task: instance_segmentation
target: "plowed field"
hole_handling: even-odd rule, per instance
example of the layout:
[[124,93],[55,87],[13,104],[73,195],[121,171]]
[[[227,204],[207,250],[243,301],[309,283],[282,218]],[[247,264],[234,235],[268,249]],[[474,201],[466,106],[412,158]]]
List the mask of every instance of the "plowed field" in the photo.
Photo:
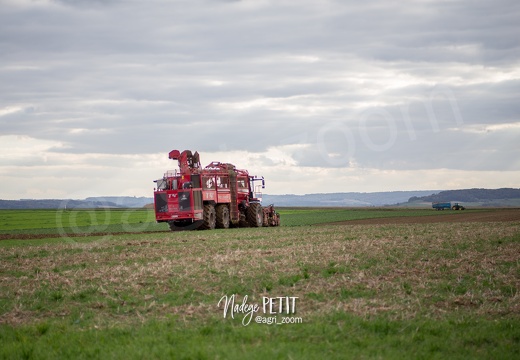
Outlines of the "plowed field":
[[515,208],[513,209],[496,209],[484,210],[477,212],[470,212],[446,210],[446,214],[441,214],[433,216],[418,216],[396,217],[375,218],[369,219],[352,220],[336,222],[332,222],[319,225],[352,225],[365,224],[369,225],[380,224],[416,224],[439,223],[472,222],[492,222],[515,221],[520,221],[520,209]]

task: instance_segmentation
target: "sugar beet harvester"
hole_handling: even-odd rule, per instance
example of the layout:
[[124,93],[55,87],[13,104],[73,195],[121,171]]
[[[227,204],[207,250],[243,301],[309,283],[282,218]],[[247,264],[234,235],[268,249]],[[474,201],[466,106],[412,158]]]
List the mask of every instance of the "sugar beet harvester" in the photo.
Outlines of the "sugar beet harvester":
[[154,192],[154,207],[157,222],[168,222],[171,230],[212,229],[217,228],[279,226],[281,218],[272,205],[262,208],[260,194],[255,191],[255,182],[262,182],[256,186],[264,188],[265,184],[263,177],[250,176],[248,171],[237,169],[234,165],[227,163],[213,162],[204,168],[201,168],[199,154],[186,150],[181,153],[177,150],[172,150],[169,154],[169,159],[178,160],[179,169],[166,173],[162,179],[156,180],[157,186]]

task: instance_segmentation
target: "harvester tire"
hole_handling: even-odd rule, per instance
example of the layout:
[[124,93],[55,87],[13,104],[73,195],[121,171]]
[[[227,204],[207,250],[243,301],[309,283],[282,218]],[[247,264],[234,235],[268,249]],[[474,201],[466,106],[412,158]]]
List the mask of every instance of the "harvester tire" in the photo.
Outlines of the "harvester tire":
[[262,227],[263,223],[263,212],[262,207],[260,203],[251,203],[247,210],[247,218],[248,222],[251,227]]
[[240,214],[239,227],[244,228],[249,227],[249,223],[247,219],[247,215],[245,214]]
[[171,231],[182,231],[183,229],[183,227],[175,222],[173,221],[169,221],[168,223]]
[[225,204],[221,204],[216,206],[216,227],[225,229],[229,228],[230,224],[230,215],[228,206]]
[[184,221],[180,220],[182,221],[168,221],[169,226],[171,231],[180,231],[193,230],[198,229],[201,225],[201,220],[193,222],[191,221]]
[[211,230],[215,229],[216,225],[216,213],[215,208],[213,204],[206,204],[205,206],[204,204],[203,217],[203,223],[200,228],[200,229],[205,230]]

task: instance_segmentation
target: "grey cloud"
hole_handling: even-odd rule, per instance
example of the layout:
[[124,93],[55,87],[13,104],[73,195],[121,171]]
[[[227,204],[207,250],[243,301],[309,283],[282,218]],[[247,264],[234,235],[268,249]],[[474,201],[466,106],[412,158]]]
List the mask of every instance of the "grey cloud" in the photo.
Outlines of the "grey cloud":
[[[419,2],[404,6],[397,2],[326,2],[326,7],[310,2],[275,2],[262,6],[246,1],[136,2],[98,1],[96,6],[86,6],[87,1],[63,1],[67,6],[4,10],[0,15],[0,41],[4,50],[0,54],[0,109],[18,105],[22,111],[0,116],[0,134],[23,134],[42,139],[62,141],[68,146],[53,151],[76,153],[94,152],[128,154],[168,151],[172,147],[211,151],[223,149],[259,152],[270,147],[302,143],[309,147],[294,154],[301,166],[343,167],[350,161],[364,167],[411,169],[435,168],[486,169],[518,169],[518,150],[508,133],[481,134],[461,131],[466,127],[518,121],[519,76],[475,85],[464,84],[476,75],[473,69],[463,76],[450,65],[496,67],[518,71],[519,4],[513,1],[485,2]],[[390,88],[381,90],[377,74],[370,74],[371,68],[415,78],[420,83]],[[450,88],[464,122],[457,124],[450,99],[441,97],[429,98],[436,84]],[[341,124],[354,139],[356,145],[346,146],[345,132],[333,132],[335,124]],[[391,125],[377,117],[377,113],[391,116]],[[434,110],[434,120],[425,104]],[[245,103],[262,100],[250,106]],[[462,80],[448,83],[459,76]]]

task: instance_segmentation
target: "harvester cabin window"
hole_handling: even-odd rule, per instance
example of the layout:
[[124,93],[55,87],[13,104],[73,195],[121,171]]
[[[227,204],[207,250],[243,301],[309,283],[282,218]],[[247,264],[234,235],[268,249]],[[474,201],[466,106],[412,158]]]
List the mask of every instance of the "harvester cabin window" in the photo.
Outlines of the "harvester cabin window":
[[166,179],[159,179],[155,181],[157,184],[157,190],[167,190],[168,188],[168,183]]
[[202,185],[204,190],[214,190],[216,186],[214,177],[212,176],[203,176],[202,179]]
[[220,189],[228,189],[229,187],[229,177],[225,176],[217,176],[216,180],[217,184],[217,187]]
[[248,188],[247,183],[248,179],[247,178],[243,178],[239,177],[237,180],[237,184],[238,190],[239,192],[246,193],[248,192]]

